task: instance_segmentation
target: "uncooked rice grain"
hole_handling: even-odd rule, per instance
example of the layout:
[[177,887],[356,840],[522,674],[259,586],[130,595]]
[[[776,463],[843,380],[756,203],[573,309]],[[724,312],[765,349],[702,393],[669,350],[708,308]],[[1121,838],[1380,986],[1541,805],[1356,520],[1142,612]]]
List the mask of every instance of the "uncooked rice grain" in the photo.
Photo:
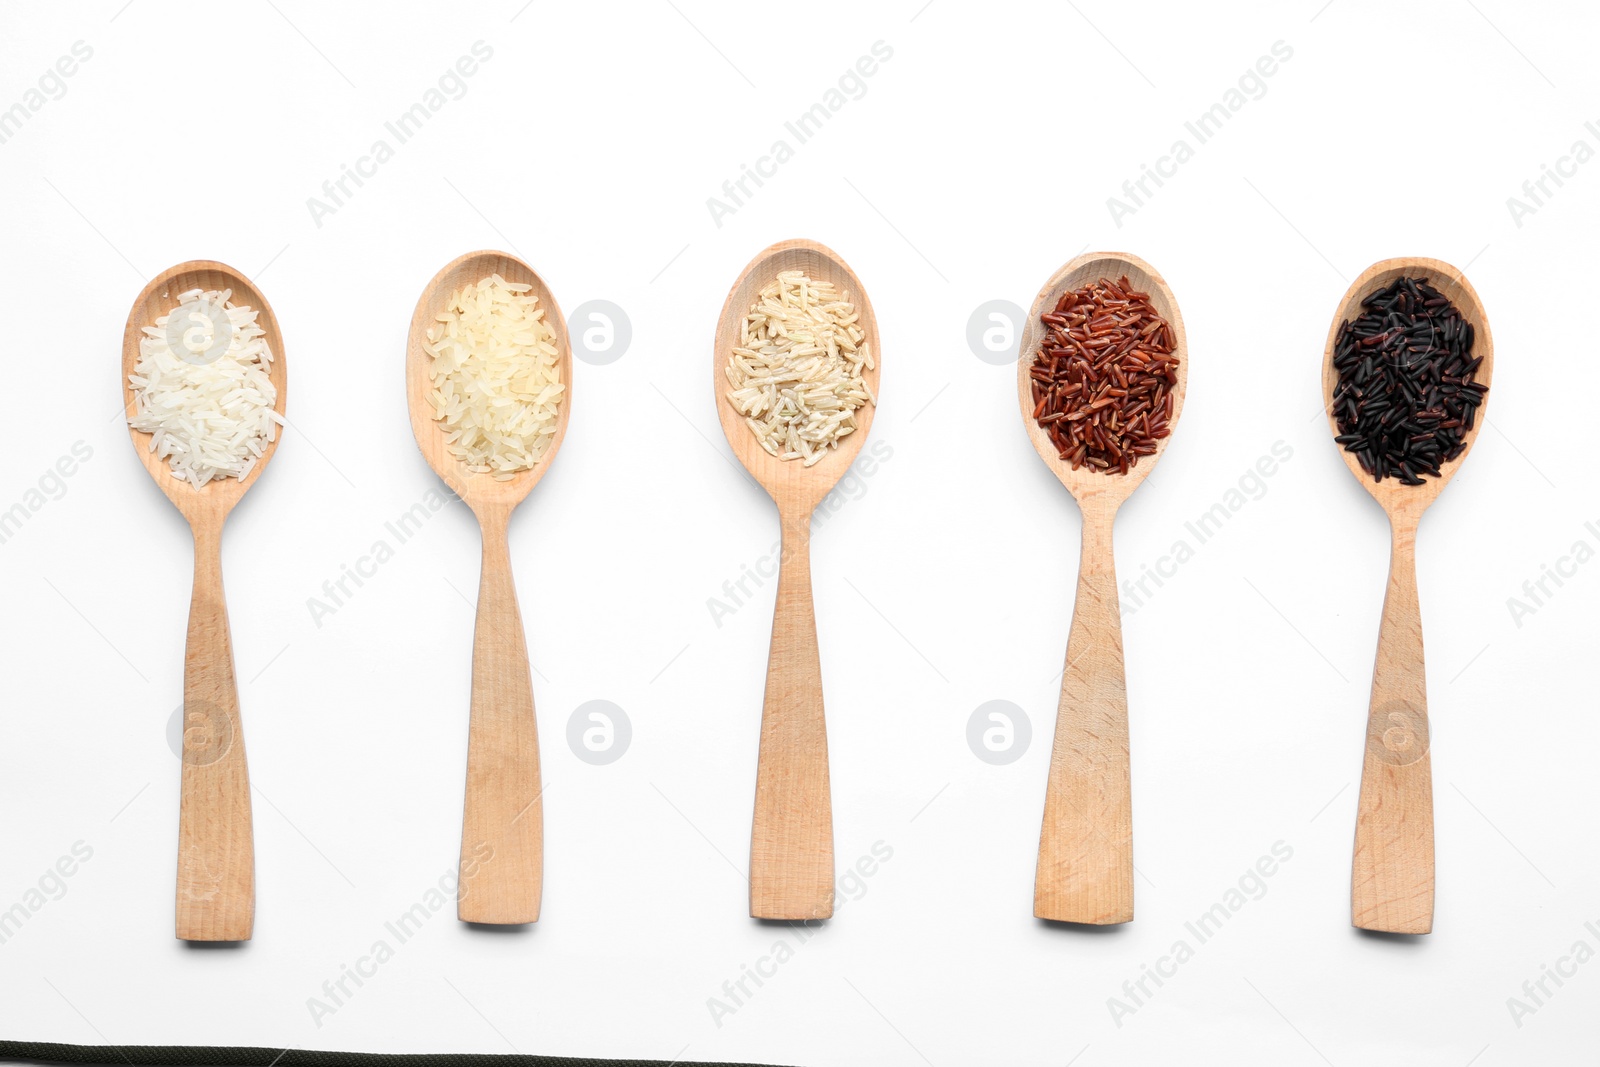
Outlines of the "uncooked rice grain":
[[1424,485],[1424,476],[1442,477],[1442,466],[1463,455],[1489,386],[1473,379],[1486,357],[1473,354],[1476,331],[1452,302],[1424,277],[1401,277],[1362,300],[1360,316],[1340,323],[1332,363],[1338,377],[1330,407],[1340,431],[1336,439],[1377,482],[1393,476],[1406,486]]
[[812,280],[800,269],[781,272],[760,293],[742,323],[740,341],[731,351],[724,372],[731,388],[725,394],[766,452],[783,460],[801,460],[806,468],[822,460],[839,441],[857,429],[856,410],[876,399],[863,374],[874,369],[874,360],[849,292],[839,295],[831,282]]
[[496,480],[507,480],[537,464],[549,451],[556,432],[564,391],[557,340],[528,284],[508,282],[496,273],[456,291],[429,330],[423,348],[431,358],[428,371],[434,388],[429,394],[435,420],[442,424],[447,450],[471,472],[491,474]]
[[1124,475],[1145,456],[1153,456],[1170,432],[1180,359],[1176,351],[1172,326],[1154,308],[1149,294],[1135,289],[1125,274],[1118,283],[1105,278],[1061,294],[1053,310],[1039,316],[1046,332],[1030,370],[1033,416],[1060,455],[1075,470],[1084,466],[1093,470]]
[[[195,289],[180,294],[176,307],[143,329],[139,358],[128,381],[134,390],[135,414],[128,420],[131,428],[151,435],[149,449],[168,462],[172,475],[200,488],[215,478],[245,478],[274,440],[277,427],[284,419],[274,410],[278,393],[270,377],[272,355],[254,309],[230,303],[232,290],[210,291]],[[232,330],[225,348],[218,334],[225,321]]]

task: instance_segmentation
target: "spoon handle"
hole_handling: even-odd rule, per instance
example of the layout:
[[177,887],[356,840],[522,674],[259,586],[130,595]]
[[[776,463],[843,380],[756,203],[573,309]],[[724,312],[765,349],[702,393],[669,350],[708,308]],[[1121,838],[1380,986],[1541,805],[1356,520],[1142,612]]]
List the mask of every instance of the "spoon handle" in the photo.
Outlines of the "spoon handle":
[[193,941],[244,941],[252,937],[254,905],[254,874],[251,799],[231,639],[222,581],[220,526],[195,524],[195,572],[185,654],[184,693],[176,914],[176,937]]
[[1133,916],[1133,869],[1128,711],[1112,531],[1115,506],[1093,499],[1085,502],[1079,577],[1068,644],[1048,783],[1035,885],[1035,916],[1048,920],[1101,925],[1129,922]]
[[783,523],[781,559],[763,710],[750,866],[750,906],[752,918],[799,920],[828,918],[833,914],[834,884],[831,804],[822,684],[809,566],[809,514]]
[[542,894],[543,822],[539,748],[529,661],[521,616],[514,587],[507,536],[510,508],[486,512],[481,517],[483,557],[475,627],[467,777],[458,895],[458,917],[461,921],[491,924],[523,924],[538,921]]
[[1420,935],[1431,931],[1434,897],[1434,860],[1431,769],[1424,666],[1424,649],[1414,561],[1416,523],[1394,522],[1391,564],[1380,629],[1373,680],[1355,838],[1352,883],[1352,924],[1363,929]]

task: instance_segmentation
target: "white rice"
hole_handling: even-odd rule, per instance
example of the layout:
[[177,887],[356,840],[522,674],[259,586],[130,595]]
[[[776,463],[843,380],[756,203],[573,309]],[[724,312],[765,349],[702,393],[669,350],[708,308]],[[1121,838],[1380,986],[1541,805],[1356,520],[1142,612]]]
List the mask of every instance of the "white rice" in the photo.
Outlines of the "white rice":
[[457,291],[429,329],[424,349],[432,358],[428,370],[434,388],[429,395],[436,420],[442,423],[448,450],[472,473],[490,473],[496,480],[508,480],[520,471],[532,468],[547,454],[557,428],[559,407],[564,395],[556,338],[528,284],[512,284],[495,274]]
[[200,488],[215,478],[246,478],[275,436],[277,426],[284,422],[274,409],[278,395],[269,375],[272,356],[254,309],[230,304],[231,290],[207,291],[196,289],[180,294],[178,305],[143,330],[139,359],[128,380],[134,389],[135,415],[128,420],[132,429],[151,434],[149,449],[168,461],[172,474]]
[[820,461],[841,439],[856,430],[855,412],[876,399],[862,374],[874,368],[873,358],[848,293],[839,296],[831,282],[816,282],[797,270],[781,272],[761,293],[742,323],[740,343],[732,349],[724,371],[731,388],[725,394],[767,453],[784,460],[800,460],[808,467]]

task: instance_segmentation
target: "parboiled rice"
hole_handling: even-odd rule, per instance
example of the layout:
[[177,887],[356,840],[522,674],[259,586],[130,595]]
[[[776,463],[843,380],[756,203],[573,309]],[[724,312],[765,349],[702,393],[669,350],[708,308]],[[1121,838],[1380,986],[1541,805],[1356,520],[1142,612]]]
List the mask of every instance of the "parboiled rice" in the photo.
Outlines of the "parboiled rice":
[[533,467],[548,451],[558,425],[559,406],[564,396],[556,338],[528,284],[513,284],[495,273],[456,292],[429,331],[424,350],[430,355],[429,374],[434,387],[429,396],[436,420],[442,423],[448,451],[474,473],[488,473],[498,480],[509,480],[518,472]]

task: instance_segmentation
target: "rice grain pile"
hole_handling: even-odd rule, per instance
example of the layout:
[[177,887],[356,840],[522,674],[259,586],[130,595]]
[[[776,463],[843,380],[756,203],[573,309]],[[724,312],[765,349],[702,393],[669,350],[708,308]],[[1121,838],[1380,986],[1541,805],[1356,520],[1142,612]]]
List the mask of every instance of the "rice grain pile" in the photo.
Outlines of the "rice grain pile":
[[1170,434],[1179,364],[1172,327],[1155,309],[1148,293],[1136,290],[1125,274],[1117,283],[1105,278],[1062,294],[1053,310],[1040,315],[1046,334],[1030,369],[1033,416],[1062,458],[1075,470],[1084,466],[1106,473],[1126,474],[1142,457],[1156,454],[1159,441]]
[[762,290],[742,324],[740,343],[732,349],[724,371],[730,386],[726,396],[766,451],[782,460],[801,460],[808,467],[818,462],[857,428],[855,411],[876,400],[863,375],[874,368],[874,361],[849,293],[839,295],[832,283],[815,281],[799,270],[785,271]]
[[556,338],[528,284],[510,283],[495,273],[456,292],[429,330],[423,348],[431,358],[428,374],[434,387],[429,396],[436,420],[442,424],[448,451],[472,473],[489,473],[497,480],[507,480],[537,464],[548,452],[558,425],[559,406],[564,396]]
[[269,375],[273,357],[253,308],[231,304],[231,290],[207,291],[196,289],[179,294],[178,305],[143,330],[139,358],[128,381],[134,389],[135,415],[128,420],[131,429],[151,434],[149,449],[168,461],[172,474],[199,489],[215,478],[245,478],[274,439],[281,418],[274,409],[278,393]]
[[1474,378],[1485,357],[1473,353],[1477,330],[1439,290],[1422,278],[1402,277],[1363,300],[1358,318],[1340,322],[1332,363],[1338,376],[1331,407],[1340,432],[1335,438],[1377,482],[1392,476],[1407,486],[1424,485],[1424,476],[1441,477],[1443,465],[1461,456],[1489,387]]

